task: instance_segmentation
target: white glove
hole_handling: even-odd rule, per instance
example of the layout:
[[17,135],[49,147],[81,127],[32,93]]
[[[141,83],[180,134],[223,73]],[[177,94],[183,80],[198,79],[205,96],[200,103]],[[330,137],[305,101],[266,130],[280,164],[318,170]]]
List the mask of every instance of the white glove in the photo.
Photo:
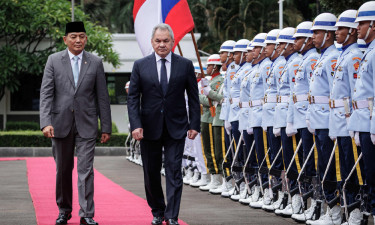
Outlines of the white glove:
[[231,126],[230,122],[226,121],[225,120],[224,125],[225,129],[228,135],[230,135],[231,127]]
[[201,81],[201,86],[204,87],[205,87],[209,85],[209,80],[208,82],[207,78],[202,78]]
[[287,123],[286,129],[286,133],[288,137],[290,137],[297,133],[297,131],[298,130],[294,129],[293,123]]
[[349,134],[351,138],[354,138],[354,134],[355,136],[354,131],[349,131]]
[[250,135],[254,134],[253,133],[253,128],[249,127],[247,129],[247,133]]
[[332,141],[335,141],[337,137],[333,136],[329,136]]
[[207,86],[203,88],[203,93],[205,96],[209,96],[208,95],[211,89],[210,86]]
[[356,145],[360,147],[360,143],[359,132],[355,132],[354,138]]
[[264,130],[262,131],[267,132],[267,127],[266,126],[261,128]]
[[310,120],[306,120],[307,127],[310,133],[314,134],[315,133],[315,129],[312,129],[310,124]]
[[373,144],[374,146],[375,144],[375,134],[371,134],[371,140]]
[[275,136],[276,137],[281,136],[281,128],[277,128],[273,127],[273,133]]
[[[349,131],[349,134],[352,139],[354,136],[354,131]],[[347,126],[349,123],[349,117],[346,118]]]

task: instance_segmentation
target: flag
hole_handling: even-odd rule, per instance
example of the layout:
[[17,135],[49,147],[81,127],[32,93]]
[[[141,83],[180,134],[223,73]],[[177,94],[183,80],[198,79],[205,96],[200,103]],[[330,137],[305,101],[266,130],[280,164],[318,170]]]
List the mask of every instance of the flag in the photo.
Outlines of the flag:
[[151,54],[153,51],[151,44],[151,39],[152,31],[153,27],[160,23],[166,23],[170,25],[173,31],[175,40],[175,44],[173,47],[173,49],[184,36],[194,28],[194,24],[192,16],[188,5],[187,0],[134,0],[133,14],[134,22],[134,28],[138,44],[144,56]]

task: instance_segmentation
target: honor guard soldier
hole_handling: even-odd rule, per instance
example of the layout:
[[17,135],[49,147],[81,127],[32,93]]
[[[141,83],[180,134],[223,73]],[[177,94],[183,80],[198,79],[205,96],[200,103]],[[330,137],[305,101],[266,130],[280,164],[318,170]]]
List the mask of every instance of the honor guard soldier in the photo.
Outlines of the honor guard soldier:
[[[215,174],[213,178],[215,182],[221,184],[222,176],[223,171],[221,166],[225,155],[224,130],[224,121],[219,119],[221,108],[221,103],[223,99],[222,90],[223,92],[223,77],[220,72],[222,63],[219,54],[215,54],[210,56],[207,62],[207,70],[208,74],[212,74],[212,78],[210,84],[204,87],[203,90],[205,96],[212,101],[213,106],[214,104],[215,113],[212,126],[213,126],[214,151],[209,155],[206,154],[206,158],[212,160],[214,166]],[[212,185],[214,186],[208,190],[211,191],[220,187],[222,185]]]
[[[279,155],[276,160],[276,156],[279,150],[281,145],[281,141],[280,137],[276,137],[273,133],[274,117],[275,109],[277,101],[277,97],[276,74],[281,73],[282,69],[283,69],[286,62],[284,57],[279,55],[279,52],[276,51],[277,45],[276,39],[280,32],[280,29],[274,29],[269,32],[266,37],[265,43],[266,43],[265,51],[266,57],[271,60],[271,65],[266,76],[265,82],[264,97],[264,101],[262,113],[262,126],[267,136],[268,145],[270,149],[269,156],[271,165],[274,162],[273,168],[280,171],[283,169],[283,164],[281,155]],[[263,202],[259,201],[252,204],[254,208],[261,208],[265,209],[269,211],[273,211],[276,204],[281,203],[281,201],[277,202],[273,198],[273,194],[271,189],[267,188],[263,197]],[[276,179],[280,180],[280,176]],[[279,195],[281,196],[280,201],[282,198],[282,194]]]
[[[258,168],[265,159],[266,153],[268,148],[267,145],[267,139],[266,134],[263,130],[262,125],[262,112],[263,108],[262,105],[264,98],[265,81],[272,62],[269,58],[266,57],[265,49],[266,45],[265,41],[267,34],[265,33],[258,33],[254,38],[252,42],[254,60],[252,64],[252,70],[249,76],[250,88],[250,96],[249,101],[250,105],[249,116],[249,130],[253,130],[258,166]],[[262,201],[261,191],[261,187],[257,185],[255,186],[249,206],[254,202]],[[266,174],[262,174],[260,180],[260,185],[264,184],[268,179]],[[262,166],[265,167],[269,167],[265,161]]]
[[[230,108],[228,120],[231,125],[231,129],[235,144],[241,146],[236,148],[240,150],[239,151],[235,160],[238,164],[240,166],[244,165],[243,148],[242,140],[240,140],[241,134],[241,130],[239,130],[239,121],[240,109],[239,105],[240,99],[240,90],[241,82],[243,78],[247,73],[251,67],[251,63],[246,63],[246,58],[247,48],[250,41],[246,39],[242,39],[237,41],[235,45],[233,50],[234,54],[233,58],[235,63],[240,66],[239,70],[236,73],[231,81],[229,94],[230,96]],[[241,186],[241,191],[244,190],[244,184],[242,181]],[[236,198],[232,200],[239,200],[239,194]]]
[[[224,120],[224,127],[228,136],[227,141],[231,142],[232,138],[233,138],[233,134],[231,130],[231,123],[229,122],[230,106],[231,108],[230,97],[231,81],[234,79],[235,75],[239,69],[241,65],[236,64],[233,58],[234,54],[233,50],[236,42],[231,41],[227,41],[223,43],[223,44],[220,50],[220,54],[222,61],[225,59],[225,54],[227,57],[222,68],[226,70],[224,81],[224,90],[223,88],[224,99],[220,116],[220,119]],[[235,189],[231,184],[233,182],[233,178],[223,183],[222,188],[221,196],[226,198],[231,196]],[[229,154],[227,160],[230,165],[232,161],[232,154]],[[228,178],[232,177],[228,175],[229,173],[229,168],[225,168],[225,171]],[[236,141],[232,141],[235,143],[231,147],[234,149],[236,145]],[[226,150],[229,151],[229,144],[227,144]]]
[[[204,186],[200,186],[199,189],[203,191],[208,191],[211,189],[215,189],[221,185],[221,174],[218,173],[219,167],[216,161],[215,152],[215,140],[213,124],[216,112],[214,102],[210,99],[204,94],[204,89],[211,84],[207,78],[202,78],[201,81],[202,89],[203,93],[199,96],[201,102],[204,106],[208,106],[208,113],[204,114],[207,118],[211,122],[207,124],[202,123],[202,136],[204,148],[204,151],[207,163],[207,167],[211,175],[211,179],[210,183]],[[211,79],[219,76],[219,80],[221,76],[220,71],[221,66],[220,57],[218,54],[212,54],[207,60],[207,72]],[[207,132],[203,136],[203,131]],[[217,121],[214,122],[217,124]]]
[[[247,165],[245,162],[244,167],[249,168],[255,169],[258,167],[257,164],[255,149],[254,147],[252,148],[254,142],[253,133],[252,129],[248,127],[249,117],[249,110],[250,106],[249,102],[250,94],[250,87],[251,83],[249,81],[249,76],[252,70],[252,63],[254,60],[254,56],[253,51],[252,42],[250,42],[247,48],[248,51],[246,55],[246,62],[251,64],[251,69],[247,73],[243,79],[241,83],[240,98],[240,108],[239,128],[243,133],[243,138],[245,142],[246,148],[246,159],[248,159]],[[253,184],[251,186],[247,186],[241,194],[239,201],[242,204],[248,205],[251,200],[251,191]],[[245,185],[249,185],[250,183],[254,183],[254,179],[257,177],[247,172],[243,175],[247,177],[247,184],[245,180]],[[252,154],[249,156],[250,152]]]
[[354,90],[352,106],[354,110],[350,117],[348,129],[355,132],[355,140],[358,146],[359,144],[363,155],[365,170],[365,174],[369,191],[368,196],[368,203],[371,208],[371,214],[375,216],[375,163],[375,122],[373,116],[374,81],[375,65],[375,28],[374,24],[375,16],[375,1],[370,1],[365,3],[359,8],[355,22],[359,22],[358,29],[358,38],[366,41],[367,49],[364,54],[361,61]]
[[[306,119],[307,126],[311,131],[315,130],[315,140],[318,153],[318,168],[320,179],[322,179],[326,170],[331,153],[334,146],[333,142],[329,137],[329,96],[333,81],[334,70],[339,53],[334,44],[334,35],[336,19],[338,19],[333,14],[327,13],[322,13],[315,18],[312,29],[314,33],[312,38],[315,47],[321,50],[321,55],[317,62],[317,63],[310,81],[309,99],[310,105]],[[325,180],[336,181],[335,170],[333,163],[331,163]],[[325,191],[324,196],[327,201],[331,201],[335,196],[334,191]],[[311,218],[307,218],[307,223],[312,223],[319,219],[317,214],[313,214]],[[321,207],[321,214],[323,211],[322,198],[317,203]],[[327,210],[327,215],[331,215],[331,211]]]
[[[298,153],[297,159],[302,160],[303,156],[302,152],[298,149],[294,149],[299,140],[295,137],[296,132],[292,123],[287,123],[288,117],[289,104],[292,99],[291,92],[293,89],[295,79],[295,75],[302,59],[294,48],[294,40],[295,28],[288,27],[281,30],[277,39],[279,54],[285,57],[286,63],[281,73],[276,75],[278,99],[275,109],[275,119],[274,117],[275,124],[273,128],[273,133],[277,136],[281,136],[281,140],[283,152],[283,158],[285,169],[290,168],[289,174],[290,173],[298,175],[298,170],[297,165],[303,161],[293,160],[294,150],[299,152]],[[283,204],[280,205],[279,209],[275,209],[275,214],[286,216],[290,216],[294,213],[301,211],[301,200],[299,196],[290,191],[297,188],[295,180],[290,179],[285,185],[289,185],[289,192],[283,194],[288,196],[287,205]],[[286,132],[287,130],[291,130],[291,132]]]
[[[314,157],[312,156],[306,161],[307,157],[311,151],[315,151],[312,148],[314,141],[313,134],[308,131],[306,121],[306,115],[309,104],[308,99],[309,85],[312,74],[319,56],[315,47],[313,44],[312,37],[313,33],[311,30],[312,26],[312,22],[306,21],[299,24],[296,29],[296,33],[292,36],[296,38],[294,48],[302,54],[302,60],[296,74],[293,95],[293,102],[289,107],[294,111],[293,122],[292,121],[293,126],[298,132],[302,140],[303,154],[303,160],[306,165],[303,173],[310,177],[316,176],[316,172],[314,164]],[[312,198],[310,208],[304,212],[292,214],[292,218],[300,222],[305,222],[307,217],[309,220],[314,211],[317,202]],[[311,186],[311,184],[307,182],[306,186]],[[305,190],[306,192],[310,190]]]
[[[242,140],[244,141],[246,149],[245,153],[247,153],[243,155],[243,162],[240,163],[240,166],[245,166],[244,162],[247,158],[253,143],[253,136],[251,132],[249,133],[247,132],[249,113],[249,109],[250,83],[248,82],[250,71],[251,73],[252,67],[253,55],[252,51],[251,42],[250,41],[246,48],[247,52],[243,55],[245,55],[246,64],[243,66],[246,66],[246,70],[244,70],[242,78],[240,82],[240,101],[237,105],[240,107],[239,116],[239,130],[242,134]],[[241,185],[243,186],[242,192],[231,196],[231,200],[238,200],[244,201],[247,197],[248,189],[243,185],[246,185],[244,181]],[[250,157],[249,162],[250,167],[256,168],[257,166],[255,151],[253,151]],[[247,173],[242,175],[249,177]],[[239,150],[242,151],[242,149]]]
[[[357,40],[357,29],[358,23],[354,22],[356,18],[357,10],[345,10],[338,18],[335,27],[337,27],[336,34],[336,39],[337,43],[342,44],[342,51],[337,61],[334,74],[332,87],[330,93],[330,108],[329,135],[332,139],[336,139],[339,151],[340,172],[342,183],[348,178],[348,175],[354,166],[356,160],[360,154],[360,148],[357,148],[355,144],[352,144],[352,137],[354,137],[354,133],[347,130],[347,125],[351,111],[351,101],[358,72],[360,63],[363,55],[358,47]],[[360,166],[358,171],[350,176],[349,182],[358,187],[363,184],[362,176],[357,176],[357,174],[361,175]],[[351,204],[355,202],[358,191],[346,190],[346,204]],[[327,219],[341,222],[341,214],[332,214],[331,218],[324,217]],[[351,213],[352,220],[361,216],[359,208]],[[349,224],[356,224],[360,225],[361,221],[353,222]],[[335,207],[341,208],[337,204]],[[336,212],[336,210],[331,209],[331,211]]]
[[[200,178],[195,183],[193,180],[190,182],[190,186],[194,187],[198,187],[207,185],[210,181],[210,176],[208,173],[208,171],[204,154],[204,149],[202,149],[202,141],[200,133],[199,133],[193,141],[194,154],[195,164],[200,174]],[[200,93],[204,93],[203,92],[201,85],[201,76],[202,78],[201,70],[199,64],[200,63],[194,63],[194,67],[196,76],[197,76],[198,88],[200,91]],[[207,72],[205,65],[204,67],[203,65],[203,70],[206,75]]]
[[[219,52],[222,65],[221,69],[221,73],[224,74],[222,87],[222,91],[223,99],[221,105],[221,110],[219,115],[219,119],[223,120],[224,124],[231,125],[228,121],[229,109],[230,105],[229,98],[229,92],[228,88],[231,78],[230,73],[234,75],[239,67],[233,61],[233,49],[236,42],[232,40],[226,40],[221,46]],[[222,185],[219,187],[210,191],[210,193],[215,194],[220,194],[223,192],[228,193],[233,187],[233,179],[226,179],[226,177],[230,177],[230,173],[229,169],[224,166],[223,171],[223,178]],[[230,126],[226,126],[224,134],[225,144],[225,154],[227,153],[231,140],[231,135]],[[231,155],[229,155],[225,162],[230,164],[231,160]],[[218,165],[221,167],[223,165]]]

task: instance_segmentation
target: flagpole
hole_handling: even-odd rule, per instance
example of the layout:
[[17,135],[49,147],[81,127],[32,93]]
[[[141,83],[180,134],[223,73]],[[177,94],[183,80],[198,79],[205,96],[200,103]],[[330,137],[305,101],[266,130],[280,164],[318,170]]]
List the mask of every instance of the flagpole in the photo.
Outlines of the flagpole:
[[177,46],[181,57],[182,55],[183,57],[183,54],[180,46],[178,42]]
[[193,31],[192,29],[191,33],[190,31],[194,45],[198,61],[201,71],[202,77],[203,79],[205,76],[201,61],[200,56],[199,54],[197,45]]
[[[205,76],[203,68],[200,57],[197,45],[194,34],[193,30],[191,30],[191,34],[195,49],[199,65],[201,70],[201,75],[202,73],[201,77],[204,78],[205,78]],[[208,99],[210,110],[211,116],[215,118],[216,112],[215,106],[213,106],[212,101],[211,99],[207,97]]]

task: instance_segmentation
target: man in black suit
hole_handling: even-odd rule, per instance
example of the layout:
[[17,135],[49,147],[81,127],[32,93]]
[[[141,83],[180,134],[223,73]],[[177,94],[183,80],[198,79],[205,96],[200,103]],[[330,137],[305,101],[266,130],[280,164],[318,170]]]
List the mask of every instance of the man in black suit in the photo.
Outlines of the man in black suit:
[[[174,42],[173,32],[168,24],[159,24],[153,29],[151,42],[155,53],[136,61],[134,65],[130,81],[128,100],[128,112],[133,138],[141,141],[141,154],[143,163],[146,197],[154,218],[151,224],[162,224],[164,218],[169,225],[177,225],[182,191],[182,179],[181,166],[186,134],[190,139],[194,139],[200,130],[200,110],[197,83],[192,62],[171,52]],[[164,146],[164,159],[166,178],[166,184],[167,206],[165,202],[161,182],[162,150]],[[185,90],[188,97],[188,112],[185,101]]]

